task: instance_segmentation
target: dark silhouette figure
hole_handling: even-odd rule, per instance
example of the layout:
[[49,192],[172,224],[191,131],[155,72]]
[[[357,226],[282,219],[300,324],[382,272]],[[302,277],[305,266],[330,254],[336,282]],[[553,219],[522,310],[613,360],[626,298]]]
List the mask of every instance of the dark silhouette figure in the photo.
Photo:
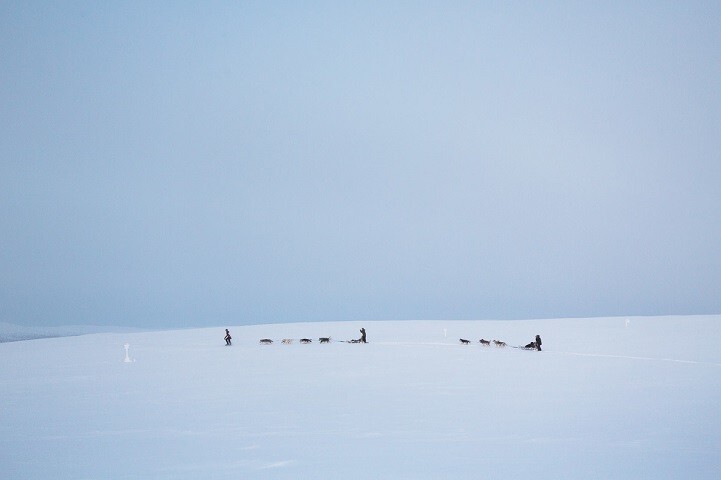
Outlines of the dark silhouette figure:
[[226,346],[230,346],[231,344],[231,340],[232,338],[228,329],[224,329],[226,333],[224,338],[226,343]]
[[541,351],[542,350],[541,347],[542,343],[540,335],[536,335],[535,342],[534,341],[537,351]]
[[361,328],[360,331],[361,335],[360,342],[363,343],[367,343],[366,334],[366,332],[364,328]]

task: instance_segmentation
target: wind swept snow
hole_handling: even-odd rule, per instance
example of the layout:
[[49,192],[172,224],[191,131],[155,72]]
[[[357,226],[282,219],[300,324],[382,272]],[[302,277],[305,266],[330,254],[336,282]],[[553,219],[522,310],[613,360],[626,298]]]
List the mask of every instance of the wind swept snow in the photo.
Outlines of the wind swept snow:
[[[153,478],[153,479],[263,478],[263,479],[352,478],[352,479],[613,478],[716,478],[721,469],[721,316],[537,320],[532,321],[401,321],[220,326],[212,329],[170,331],[171,332],[109,333],[0,344],[0,472],[4,478]],[[539,333],[543,340],[543,352],[479,345],[478,339],[501,340],[511,345],[525,345]],[[359,327],[366,327],[369,344],[348,344],[339,341],[359,338]],[[224,328],[229,328],[234,339],[231,347],[224,346]],[[259,345],[260,338],[273,338],[273,345]],[[331,336],[331,344],[318,344],[318,338]],[[297,339],[313,338],[313,344],[300,344]],[[295,339],[291,345],[280,344],[285,337]],[[459,338],[471,339],[471,345],[460,345]]]

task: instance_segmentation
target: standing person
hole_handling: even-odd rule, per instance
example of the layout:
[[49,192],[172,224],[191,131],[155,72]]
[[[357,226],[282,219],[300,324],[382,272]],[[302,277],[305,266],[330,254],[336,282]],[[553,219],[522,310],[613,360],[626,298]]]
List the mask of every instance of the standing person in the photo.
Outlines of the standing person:
[[226,346],[230,346],[231,344],[231,340],[232,338],[228,329],[225,329],[225,333],[226,333],[224,338],[226,342]]
[[367,343],[366,336],[366,332],[364,328],[362,328],[360,329],[361,335],[360,342],[363,343]]
[[542,343],[540,335],[536,335],[535,342],[535,344],[537,351],[541,351],[542,350],[541,347]]

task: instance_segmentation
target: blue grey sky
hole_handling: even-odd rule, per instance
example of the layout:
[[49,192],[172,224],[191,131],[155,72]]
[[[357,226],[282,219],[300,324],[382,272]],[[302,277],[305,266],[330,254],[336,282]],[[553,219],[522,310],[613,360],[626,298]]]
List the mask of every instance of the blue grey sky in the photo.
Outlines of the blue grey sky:
[[721,313],[721,4],[717,2],[469,2],[332,2],[64,2],[4,1],[0,7],[0,321],[28,325],[92,324],[167,327],[329,320],[424,319],[488,319]]

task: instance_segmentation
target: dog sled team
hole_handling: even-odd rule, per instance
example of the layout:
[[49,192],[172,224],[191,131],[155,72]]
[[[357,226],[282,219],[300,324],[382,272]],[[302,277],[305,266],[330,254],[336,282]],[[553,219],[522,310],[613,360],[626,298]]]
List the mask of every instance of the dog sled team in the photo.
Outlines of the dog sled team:
[[[361,335],[360,338],[344,341],[346,343],[367,343],[367,336],[365,328],[361,328],[360,331]],[[231,345],[231,337],[229,329],[225,329],[225,335],[224,339],[227,347]],[[273,344],[273,340],[268,338],[264,338],[259,341],[260,344],[265,345]],[[322,344],[331,342],[331,337],[319,337],[318,342]],[[281,339],[281,343],[285,345],[289,345],[294,343],[294,339],[289,338]],[[305,344],[310,344],[313,340],[309,338],[301,338],[298,343]]]
[[[535,340],[524,346],[512,347],[517,348],[541,351],[542,341],[540,335],[536,335]],[[492,344],[500,348],[507,347],[508,343],[497,340],[486,340],[482,338],[478,342],[483,346],[489,346]],[[361,338],[344,341],[346,343],[367,343],[367,338],[365,328],[360,328]],[[228,329],[225,329],[225,338],[226,346],[230,346],[232,338]],[[268,338],[264,338],[259,341],[260,344],[267,345],[273,344],[273,340]],[[322,344],[331,342],[331,337],[319,337],[318,342]],[[286,338],[280,342],[285,345],[289,345],[294,343],[294,339]],[[306,338],[301,338],[298,343],[304,344],[308,344],[312,343],[312,339]],[[460,343],[464,345],[471,345],[471,340],[460,338]]]
[[[524,346],[512,347],[514,348],[518,348],[530,350],[534,350],[541,351],[542,341],[540,335],[536,335],[535,340]],[[479,342],[482,346],[489,346],[492,344],[500,348],[509,346],[506,342],[500,341],[495,339],[491,341],[483,339],[480,339]],[[465,339],[461,338],[459,340],[461,344],[465,345],[469,345],[472,341]]]
[[[259,341],[260,344],[268,345],[273,343],[273,339],[264,338]],[[318,339],[319,343],[330,343],[332,337],[321,337]],[[294,339],[286,338],[281,341],[282,344],[289,345],[294,343]],[[312,343],[312,339],[303,338],[298,341],[302,344],[307,344]]]

